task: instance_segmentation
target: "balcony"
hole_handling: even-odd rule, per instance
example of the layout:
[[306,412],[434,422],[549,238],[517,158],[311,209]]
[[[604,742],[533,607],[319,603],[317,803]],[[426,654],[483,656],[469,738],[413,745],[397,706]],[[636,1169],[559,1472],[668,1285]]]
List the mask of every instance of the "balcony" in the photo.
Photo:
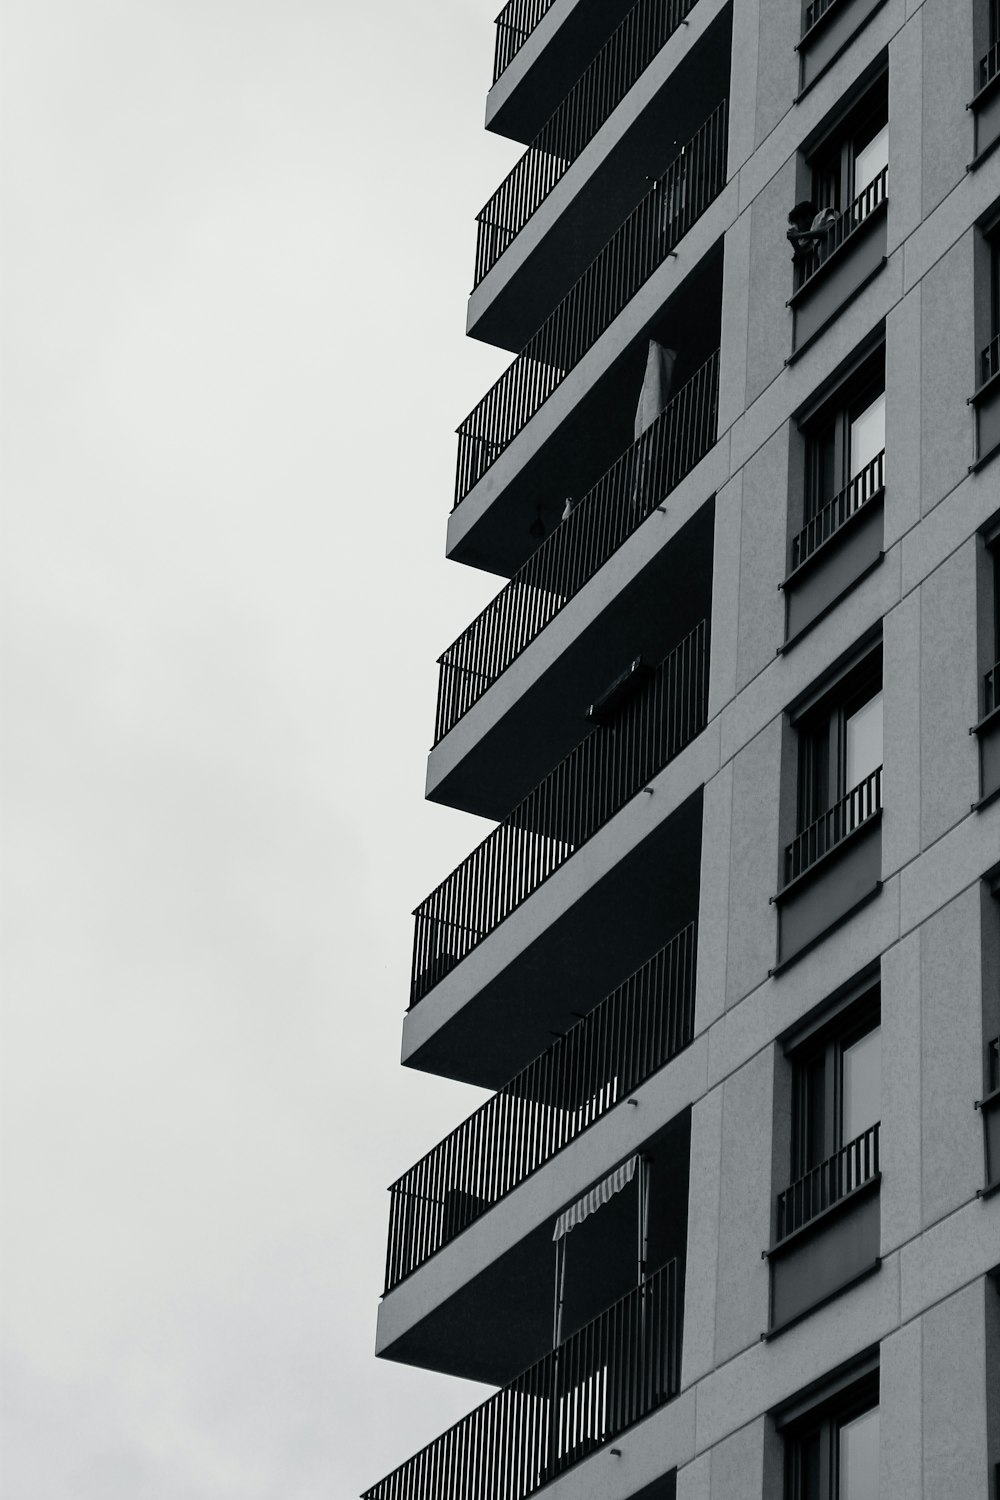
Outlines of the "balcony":
[[978,1104],[982,1115],[984,1132],[985,1174],[986,1185],[979,1196],[991,1194],[1000,1188],[1000,1036],[988,1043],[986,1072],[987,1094]]
[[363,1500],[439,1500],[440,1495],[461,1493],[467,1500],[523,1500],[670,1400],[678,1391],[681,1343],[679,1264],[671,1260],[594,1320],[585,1325],[367,1492]]
[[696,947],[696,928],[693,922],[539,1057],[392,1186],[385,1291],[389,1291],[563,1149],[690,1043],[693,1032]]
[[727,104],[724,100],[671,162],[666,171],[526,345],[522,352],[460,426],[454,507],[459,506],[656,269],[720,193],[726,182]]
[[440,657],[434,744],[441,740],[610,557],[710,450],[717,436],[719,354],[716,350],[704,366],[687,382],[652,425],[604,475],[556,529],[547,536],[499,595]]
[[805,1227],[857,1190],[869,1184],[879,1173],[879,1140],[880,1124],[876,1124],[805,1174],[777,1197],[777,1242],[781,1242]]
[[[477,238],[474,285],[478,286],[558,181],[562,177],[697,2],[687,0],[636,0],[620,25],[535,136],[525,154],[477,216]],[[515,0],[521,9],[546,10],[552,0]],[[497,57],[500,51],[502,33],[498,19]]]
[[623,703],[606,722],[595,728],[416,910],[410,1005],[415,1006],[456,966],[700,733],[707,716],[708,658],[707,622],[703,621],[651,673],[637,663]]
[[884,448],[792,538],[791,551],[792,570],[781,584],[786,604],[786,644],[792,641],[831,608],[852,587],[881,560],[884,536],[882,503],[885,495],[885,452]]
[[886,165],[827,229],[818,230],[809,243],[801,240],[795,263],[795,289],[789,303],[794,313],[793,350],[798,351],[830,322],[844,304],[859,293],[885,262],[887,241],[888,169]]
[[775,898],[779,916],[778,967],[812,946],[815,941],[846,918],[881,887],[881,857],[882,769],[881,765],[805,829],[786,848],[784,858],[784,883]]
[[777,1197],[777,1240],[768,1252],[771,1276],[770,1334],[777,1333],[878,1267],[880,1243],[880,1215],[877,1189],[880,1179],[880,1126],[878,1122],[803,1176]]
[[493,83],[497,81],[552,5],[554,0],[509,0],[495,21],[496,31]]

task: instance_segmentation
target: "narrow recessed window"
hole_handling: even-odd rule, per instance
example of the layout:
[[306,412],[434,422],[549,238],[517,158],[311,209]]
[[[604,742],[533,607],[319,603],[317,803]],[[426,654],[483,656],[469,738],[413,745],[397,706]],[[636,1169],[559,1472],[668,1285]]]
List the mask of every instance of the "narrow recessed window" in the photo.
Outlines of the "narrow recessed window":
[[837,1381],[832,1396],[818,1396],[810,1409],[786,1422],[778,1419],[786,1450],[786,1500],[878,1500],[880,1429],[878,1399],[878,1369],[843,1389]]

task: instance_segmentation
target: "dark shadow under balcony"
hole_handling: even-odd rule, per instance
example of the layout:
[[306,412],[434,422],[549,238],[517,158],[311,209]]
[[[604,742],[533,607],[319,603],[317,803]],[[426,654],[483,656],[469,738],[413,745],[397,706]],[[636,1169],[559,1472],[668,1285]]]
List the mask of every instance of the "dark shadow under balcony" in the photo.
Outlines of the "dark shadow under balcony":
[[692,922],[628,979],[390,1187],[390,1215],[385,1289],[386,1293],[545,1164],[690,1043],[693,1033],[697,926]]
[[662,414],[543,541],[511,581],[439,659],[439,681],[434,744],[439,742],[627,539],[649,517],[713,446],[717,433],[719,358],[717,350],[670,402]]
[[551,1351],[366,1493],[363,1500],[431,1500],[459,1492],[470,1500],[523,1500],[670,1400],[679,1388],[681,1344],[681,1293],[678,1262],[670,1261],[643,1283]]
[[723,100],[688,143],[678,152],[662,176],[538,330],[514,362],[459,427],[455,503],[459,505],[550,396],[724,188],[726,180],[727,142],[727,103]]
[[607,722],[598,725],[416,910],[410,1004],[415,1005],[458,964],[700,733],[706,722],[708,678],[708,627],[704,620],[651,672],[638,669],[631,678],[627,698]]

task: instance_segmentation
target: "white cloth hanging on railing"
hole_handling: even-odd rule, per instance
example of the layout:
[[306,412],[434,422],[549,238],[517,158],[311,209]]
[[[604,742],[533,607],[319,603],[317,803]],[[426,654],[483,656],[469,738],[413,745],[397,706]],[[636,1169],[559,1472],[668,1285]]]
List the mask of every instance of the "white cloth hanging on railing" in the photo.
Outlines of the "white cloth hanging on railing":
[[605,1204],[622,1189],[630,1183],[635,1173],[640,1158],[636,1155],[619,1167],[559,1216],[553,1234],[553,1242],[557,1242],[592,1213]]
[[649,340],[646,367],[635,417],[634,436],[636,442],[660,415],[668,403],[677,355],[675,350],[666,347],[654,340]]

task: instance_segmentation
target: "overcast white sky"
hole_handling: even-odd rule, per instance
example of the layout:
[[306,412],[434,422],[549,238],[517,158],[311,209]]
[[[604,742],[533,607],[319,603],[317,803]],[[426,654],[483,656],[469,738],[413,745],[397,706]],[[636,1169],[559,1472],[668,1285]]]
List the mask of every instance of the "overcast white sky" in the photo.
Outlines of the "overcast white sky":
[[496,0],[0,0],[0,297],[3,686],[2,1410],[2,1491],[13,1500],[298,1500],[357,1494],[475,1403],[482,1389],[373,1360],[390,1182],[479,1101],[474,1091],[398,1068],[414,905],[473,846],[483,825],[421,800],[439,654],[497,586],[442,559],[456,455],[453,430],[509,358],[463,339],[477,212],[518,153],[481,130]]

